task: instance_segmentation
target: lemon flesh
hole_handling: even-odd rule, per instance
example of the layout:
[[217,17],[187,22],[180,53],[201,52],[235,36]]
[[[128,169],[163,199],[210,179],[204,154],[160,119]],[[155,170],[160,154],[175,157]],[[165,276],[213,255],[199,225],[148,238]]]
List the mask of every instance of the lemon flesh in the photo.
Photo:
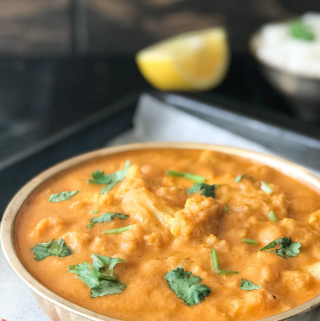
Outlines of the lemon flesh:
[[163,90],[206,90],[211,89],[221,83],[225,76],[229,65],[229,50],[226,33],[225,29],[221,27],[187,33],[169,39],[147,48],[146,48],[136,54],[136,61],[142,75],[156,88]]

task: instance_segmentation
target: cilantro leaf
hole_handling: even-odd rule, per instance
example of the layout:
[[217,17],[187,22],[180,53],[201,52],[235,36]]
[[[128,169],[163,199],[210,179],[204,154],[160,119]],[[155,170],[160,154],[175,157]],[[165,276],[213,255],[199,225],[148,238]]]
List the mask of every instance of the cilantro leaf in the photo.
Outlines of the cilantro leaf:
[[53,256],[62,257],[71,255],[72,253],[71,249],[66,245],[64,241],[60,238],[57,242],[53,238],[50,242],[42,243],[38,243],[35,247],[31,249],[34,253],[35,257],[34,259],[37,261],[40,261],[49,256]]
[[109,269],[109,273],[108,274],[109,276],[113,276],[113,269],[116,264],[121,263],[126,263],[127,261],[117,258],[109,257],[96,254],[91,254],[91,256],[93,260],[93,265],[97,271],[104,272],[107,270],[105,269]]
[[284,259],[288,258],[285,256],[292,257],[296,257],[300,252],[301,243],[297,242],[293,242],[291,238],[283,237],[285,238],[280,238],[275,240],[271,242],[266,246],[260,249],[260,251],[262,251],[273,248],[278,244],[280,244],[280,248],[276,250],[270,251],[266,251],[269,253],[273,253],[284,258]]
[[293,21],[288,24],[289,33],[291,37],[301,40],[310,41],[314,41],[315,39],[315,33],[313,32],[311,27],[307,25],[300,19]]
[[180,172],[176,171],[168,170],[167,173],[170,176],[180,177],[184,177],[189,180],[191,180],[197,183],[204,183],[205,181],[205,177],[197,175],[196,175],[189,173]]
[[225,213],[229,213],[229,208],[226,204],[223,209]]
[[91,288],[95,287],[100,285],[100,281],[104,279],[109,279],[109,276],[101,273],[92,264],[85,262],[74,267],[74,270],[81,279]]
[[91,297],[93,298],[107,295],[117,294],[122,293],[122,292],[126,287],[126,285],[118,281],[102,280],[99,286],[92,288],[91,287],[90,296]]
[[[118,258],[113,258],[96,254],[92,254],[91,256],[93,259],[93,264],[86,262],[82,263],[78,265],[71,265],[67,268],[69,273],[76,273],[91,289],[90,296],[95,297],[113,294],[120,293],[127,287],[117,280],[113,274],[113,270],[114,266],[118,263],[123,263],[128,262]],[[110,269],[108,273],[104,273],[106,269]]]
[[63,201],[68,200],[73,196],[77,194],[80,191],[76,190],[71,192],[65,191],[56,194],[52,194],[49,199],[50,202],[59,202]]
[[98,217],[94,217],[91,219],[91,223],[87,226],[87,228],[91,228],[97,223],[108,222],[114,219],[116,215],[119,219],[127,219],[129,216],[125,214],[110,212],[107,213],[105,213]]
[[100,211],[98,210],[94,210],[90,211],[90,213],[98,213]]
[[257,286],[251,282],[245,279],[242,279],[240,287],[240,289],[247,291],[250,291],[260,289],[262,286],[261,285]]
[[103,188],[102,189],[100,193],[103,194],[108,193],[116,184],[124,179],[130,166],[130,161],[126,160],[125,166],[124,170],[120,170],[110,174],[103,174],[105,173],[98,170],[97,170],[93,173],[92,174],[92,180],[88,180],[89,183],[94,184],[107,184],[107,186]]
[[201,195],[205,195],[207,197],[211,197],[215,198],[215,191],[220,185],[215,184],[211,185],[203,183],[195,183],[192,187],[187,190],[188,195],[189,194],[193,194],[199,191]]
[[198,304],[202,301],[209,295],[211,291],[209,287],[203,284],[199,284],[202,278],[193,276],[189,277],[192,273],[190,272],[184,272],[184,268],[176,268],[166,274],[165,279],[167,280],[170,287],[176,294],[179,298],[183,300],[186,304],[190,306]]
[[106,175],[105,176],[104,171],[97,170],[91,174],[92,176],[92,180],[88,180],[88,183],[93,184],[98,184],[100,185],[105,184],[109,184],[111,181],[111,175]]

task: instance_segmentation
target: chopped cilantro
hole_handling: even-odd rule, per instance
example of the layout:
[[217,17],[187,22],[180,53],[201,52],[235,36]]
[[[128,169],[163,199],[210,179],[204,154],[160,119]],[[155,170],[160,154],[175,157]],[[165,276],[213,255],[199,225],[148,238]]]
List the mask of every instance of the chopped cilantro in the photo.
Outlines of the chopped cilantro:
[[127,219],[129,216],[125,214],[110,212],[107,213],[105,213],[98,217],[94,217],[91,219],[91,223],[87,226],[87,228],[91,228],[97,223],[108,222],[114,219],[116,215],[119,219]]
[[237,274],[240,272],[234,271],[224,270],[220,270],[219,267],[217,254],[215,249],[213,248],[211,251],[211,259],[213,268],[217,273],[219,275],[233,274]]
[[313,32],[311,27],[307,25],[300,19],[292,21],[288,25],[289,33],[292,38],[295,38],[301,40],[310,41],[314,41],[315,39],[315,33]]
[[280,238],[275,240],[271,242],[266,246],[260,249],[260,251],[262,251],[273,248],[278,244],[280,244],[280,248],[272,251],[266,251],[269,253],[273,253],[282,257],[285,259],[288,258],[285,256],[292,257],[296,257],[300,252],[301,243],[297,242],[293,242],[291,238],[283,237],[285,238]]
[[97,213],[101,211],[98,210],[94,210],[90,211],[90,213]]
[[278,221],[278,220],[274,212],[275,211],[270,211],[269,215],[269,219],[272,221]]
[[49,199],[50,202],[59,202],[63,201],[68,200],[73,196],[77,194],[80,191],[76,190],[71,192],[65,191],[56,194],[52,194]]
[[211,185],[203,183],[195,183],[192,187],[187,190],[188,194],[193,194],[199,191],[201,195],[205,195],[207,197],[211,197],[215,198],[215,192],[216,190],[220,185],[215,184]]
[[103,233],[108,234],[116,234],[124,232],[130,229],[134,226],[136,225],[134,224],[124,227],[110,230],[104,230]]
[[198,304],[202,301],[210,294],[211,290],[207,285],[203,284],[198,284],[202,281],[200,277],[193,276],[191,272],[185,272],[183,268],[176,268],[166,274],[165,278],[168,282],[169,287],[175,292],[177,296],[181,299],[189,306]]
[[243,237],[242,242],[243,242],[247,244],[255,245],[259,242],[258,241],[250,239],[244,238]]
[[91,174],[92,178],[91,180],[87,180],[88,183],[92,184],[96,184],[100,185],[105,184],[109,184],[111,181],[110,175],[112,175],[113,174],[107,175],[106,174],[105,176],[104,171],[97,170]]
[[239,175],[236,177],[234,181],[237,183],[239,183],[243,177],[244,178],[252,179],[252,177],[248,175],[244,174],[243,175]]
[[97,297],[108,295],[116,294],[120,294],[126,287],[126,285],[118,281],[102,280],[101,282],[100,280],[100,285],[91,289],[90,293],[90,297],[94,298]]
[[187,173],[170,170],[167,170],[167,175],[177,177],[185,177],[185,174]]
[[116,184],[124,179],[130,166],[130,161],[126,160],[125,166],[124,170],[120,170],[115,172],[111,174],[106,174],[105,176],[104,172],[97,170],[93,173],[92,174],[92,180],[88,180],[89,183],[94,184],[107,184],[107,186],[103,188],[102,189],[100,193],[103,194],[108,193]]
[[211,258],[213,269],[217,271],[218,270],[219,270],[218,260],[216,250],[213,248],[211,251]]
[[201,176],[188,173],[186,173],[185,176],[186,179],[193,181],[196,183],[204,183],[205,181],[205,177]]
[[75,268],[79,266],[77,265],[69,265],[68,268],[68,273],[76,273],[76,272]]
[[34,259],[37,261],[40,261],[49,256],[52,256],[63,257],[71,255],[72,253],[71,249],[66,245],[64,241],[60,238],[60,239],[56,241],[53,238],[50,242],[42,243],[38,243],[35,247],[31,249],[34,253],[35,257]]
[[101,272],[105,272],[108,268],[109,270],[108,276],[113,276],[113,269],[116,264],[121,263],[126,263],[127,261],[117,258],[109,257],[96,254],[91,254],[91,256],[93,260],[93,265],[96,269],[97,270]]
[[110,277],[98,271],[92,264],[85,262],[74,267],[73,269],[78,276],[91,288],[98,286],[99,286],[101,280],[103,279],[107,279]]
[[167,173],[170,176],[181,177],[185,177],[187,179],[194,181],[196,183],[204,183],[205,181],[205,177],[196,175],[193,174],[180,172],[176,171],[168,170]]
[[227,205],[225,205],[223,209],[225,213],[229,213],[229,209]]
[[245,279],[242,279],[240,287],[240,289],[247,291],[250,291],[260,289],[262,286],[261,285],[257,286],[251,282]]
[[219,275],[235,274],[237,274],[240,272],[236,271],[222,270],[218,270],[217,273]]
[[268,184],[263,181],[260,181],[261,185],[261,191],[262,189],[265,193],[270,194],[274,191],[273,190]]
[[[114,258],[103,256],[96,254],[92,254],[91,256],[93,259],[93,264],[86,262],[82,263],[78,265],[72,265],[68,267],[68,273],[75,273],[91,288],[90,297],[96,297],[113,294],[121,293],[127,286],[117,280],[113,274],[113,270],[114,266],[118,263],[125,263],[126,261],[118,258]],[[102,273],[109,269],[108,273]]]

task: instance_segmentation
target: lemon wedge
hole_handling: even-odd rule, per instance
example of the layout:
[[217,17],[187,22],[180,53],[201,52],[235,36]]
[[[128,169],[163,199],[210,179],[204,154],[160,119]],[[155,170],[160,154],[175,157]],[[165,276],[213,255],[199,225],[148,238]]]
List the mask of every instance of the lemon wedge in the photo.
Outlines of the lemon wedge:
[[152,46],[146,48],[137,53],[136,57],[136,61],[142,75],[155,87],[161,90],[206,90],[211,89],[221,83],[225,76],[229,65],[229,51],[226,30],[221,27],[214,28],[186,33],[166,40]]

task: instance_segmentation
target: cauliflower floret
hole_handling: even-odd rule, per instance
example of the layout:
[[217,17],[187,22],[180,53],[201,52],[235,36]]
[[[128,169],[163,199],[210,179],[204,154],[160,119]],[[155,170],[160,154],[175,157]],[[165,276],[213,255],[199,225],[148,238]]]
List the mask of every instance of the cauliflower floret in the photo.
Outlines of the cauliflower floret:
[[304,273],[299,271],[284,271],[281,276],[281,280],[284,287],[288,288],[291,292],[301,293],[301,291],[306,291],[311,289],[314,283],[312,279],[314,279],[308,273]]
[[218,228],[218,222],[219,218],[223,215],[223,210],[214,198],[208,197],[201,195],[196,195],[196,196],[189,198],[186,203],[184,209],[180,210],[175,213],[175,218],[172,223],[171,229],[171,233],[176,236],[182,235],[189,238],[193,236],[198,238],[204,236],[216,233]]
[[274,276],[278,277],[278,274],[280,270],[288,269],[290,266],[288,262],[289,261],[282,258],[282,257],[273,253],[269,253],[265,251],[258,251],[254,260],[254,262],[252,266],[258,271],[260,271],[262,267],[269,267],[274,271],[270,273],[275,275]]
[[221,252],[228,253],[226,252],[230,251],[230,247],[226,240],[219,240],[215,235],[211,234],[208,236],[203,238],[203,243],[206,248],[208,248],[212,249],[213,247],[217,250]]
[[266,226],[260,231],[258,235],[258,239],[265,245],[266,245],[275,240],[279,238],[283,237],[284,233],[283,229],[278,225],[277,225],[272,222],[269,222],[265,224]]
[[102,206],[103,205],[112,205],[114,201],[114,195],[111,193],[107,193],[105,194],[101,194],[99,197],[98,204]]
[[296,214],[306,214],[314,212],[319,209],[319,200],[317,195],[312,195],[311,196],[309,192],[302,191],[301,191],[294,193],[292,200],[290,201],[289,210],[293,211]]
[[252,291],[247,293],[244,300],[243,312],[244,314],[249,313],[254,313],[257,308],[257,306],[262,307],[266,310],[270,309],[275,306],[277,302],[272,295],[265,290],[265,289],[261,288],[260,290]]
[[92,253],[100,253],[105,252],[109,250],[109,251],[114,249],[114,244],[109,242],[107,242],[105,238],[101,236],[98,236],[94,237],[90,245],[91,245],[91,249]]
[[71,248],[73,250],[81,250],[82,248],[86,248],[88,245],[92,240],[92,236],[90,236],[90,234],[83,232],[79,232],[75,231],[73,232],[69,232],[65,234],[61,237]]
[[229,314],[236,319],[240,318],[244,315],[250,316],[256,312],[258,305],[260,310],[266,312],[273,307],[279,303],[275,300],[273,296],[269,293],[262,287],[258,290],[252,291],[248,291],[243,298],[239,298],[228,302],[229,310]]
[[64,220],[58,217],[47,217],[49,218],[42,219],[35,227],[31,233],[30,237],[35,237],[39,238],[43,235],[50,235],[54,236],[57,234],[61,234],[61,232],[65,229],[66,225]]
[[320,262],[318,262],[316,263],[306,267],[306,271],[310,273],[316,278],[319,280],[320,280]]
[[162,245],[162,241],[164,238],[167,239],[160,231],[156,231],[144,236],[143,238],[145,241],[147,245],[154,247],[159,247]]
[[186,268],[186,263],[185,259],[178,257],[174,256],[170,256],[165,260],[165,264],[167,265],[167,269],[169,270],[178,267]]
[[310,225],[315,229],[320,232],[320,210],[318,210],[308,215],[308,216],[307,220]]
[[169,206],[166,202],[155,195],[149,191],[145,188],[138,189],[134,189],[124,194],[122,202],[122,207],[133,217],[140,221],[147,230],[151,228],[156,227],[161,221],[165,226],[170,227],[174,219],[174,214],[176,209]]
[[268,194],[261,190],[261,182],[255,182],[249,179],[242,179],[240,183],[238,183],[233,186],[223,185],[218,190],[219,201],[224,204],[228,204],[229,208],[232,208],[232,210],[239,213],[238,219],[242,221],[248,219],[248,216],[254,212],[259,221],[263,221],[270,220],[268,216],[271,210],[273,210],[279,220],[288,217],[288,213],[287,211],[289,204],[284,193],[279,192],[278,186],[270,184],[274,191],[272,194]]
[[156,192],[156,195],[168,201],[174,206],[181,207],[181,209],[184,205],[188,197],[188,193],[183,189],[179,189],[178,187],[174,186],[172,187],[163,187],[159,188]]
[[225,238],[238,239],[242,239],[247,237],[247,229],[231,228],[226,231],[225,230],[224,236]]
[[149,185],[144,176],[137,165],[133,165],[129,167],[129,168],[125,178],[121,183],[117,191],[117,196],[122,196],[127,192],[131,190],[136,190],[142,188],[144,188],[149,189]]

